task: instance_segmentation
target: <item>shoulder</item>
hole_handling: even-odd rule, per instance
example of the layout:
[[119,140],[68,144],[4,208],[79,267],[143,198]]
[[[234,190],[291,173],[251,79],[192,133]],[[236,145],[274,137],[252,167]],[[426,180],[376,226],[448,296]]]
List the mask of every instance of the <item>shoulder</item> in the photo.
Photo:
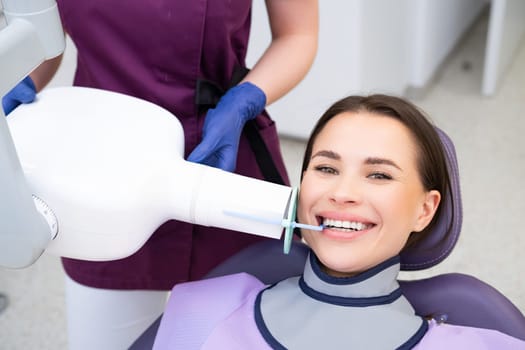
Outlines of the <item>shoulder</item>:
[[165,316],[172,311],[178,318],[201,316],[211,319],[218,319],[225,317],[245,301],[248,296],[264,288],[264,284],[254,277],[245,273],[224,276],[203,280],[179,284],[173,288],[165,312]]
[[173,288],[160,324],[155,343],[155,349],[173,348],[188,349],[200,349],[207,338],[218,325],[227,318],[263,288],[264,284],[254,277],[245,273],[238,274],[179,284]]
[[429,330],[425,336],[416,347],[415,349],[465,349],[469,348],[474,349],[494,349],[503,350],[507,349],[518,350],[520,349],[525,350],[525,341],[507,335],[495,330],[445,324],[438,324],[434,321],[429,322]]
[[172,289],[171,296],[177,295],[180,298],[188,296],[194,298],[199,295],[204,295],[208,297],[215,298],[223,294],[230,296],[230,298],[237,297],[241,297],[251,292],[255,289],[259,290],[263,288],[264,284],[256,278],[246,273],[237,273],[239,274],[228,275],[219,277],[196,281],[178,284]]

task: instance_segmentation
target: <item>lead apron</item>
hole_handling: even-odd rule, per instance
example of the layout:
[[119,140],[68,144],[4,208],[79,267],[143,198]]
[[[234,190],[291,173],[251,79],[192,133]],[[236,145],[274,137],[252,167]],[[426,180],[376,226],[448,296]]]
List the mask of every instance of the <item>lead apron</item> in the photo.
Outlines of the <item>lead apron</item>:
[[262,291],[257,298],[255,305],[255,320],[261,333],[270,346],[275,349],[410,349],[418,343],[425,334],[428,328],[427,322],[415,314],[414,310],[402,294],[396,279],[400,268],[399,256],[392,258],[374,268],[356,276],[348,278],[335,278],[323,272],[316,257],[311,253],[302,276],[285,280]]

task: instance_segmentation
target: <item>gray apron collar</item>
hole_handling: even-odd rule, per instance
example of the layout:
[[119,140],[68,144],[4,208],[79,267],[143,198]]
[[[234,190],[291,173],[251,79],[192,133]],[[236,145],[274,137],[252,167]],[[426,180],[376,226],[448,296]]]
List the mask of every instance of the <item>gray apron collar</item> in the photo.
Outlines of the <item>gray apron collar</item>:
[[400,268],[399,256],[394,257],[367,271],[349,278],[338,278],[330,276],[323,271],[315,255],[311,253],[308,259],[302,276],[290,278],[267,288],[259,293],[255,306],[255,319],[261,333],[270,346],[275,349],[317,349],[321,348],[338,349],[410,349],[424,336],[428,327],[427,322],[415,314],[414,310],[402,294],[396,279]]

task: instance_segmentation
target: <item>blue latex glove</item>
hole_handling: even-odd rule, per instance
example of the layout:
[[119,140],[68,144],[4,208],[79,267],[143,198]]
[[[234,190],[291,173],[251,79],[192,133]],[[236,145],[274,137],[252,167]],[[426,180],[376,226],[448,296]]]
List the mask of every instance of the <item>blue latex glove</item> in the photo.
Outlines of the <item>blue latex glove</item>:
[[203,128],[203,139],[188,157],[188,161],[199,163],[219,168],[228,171],[235,171],[240,136],[246,122],[254,118],[263,111],[266,103],[266,96],[263,91],[252,83],[245,82],[230,89],[219,101],[215,108],[208,111],[205,120]]
[[19,105],[22,103],[30,103],[34,101],[36,97],[36,88],[31,78],[27,76],[4,96],[2,99],[2,105],[4,112],[6,116]]

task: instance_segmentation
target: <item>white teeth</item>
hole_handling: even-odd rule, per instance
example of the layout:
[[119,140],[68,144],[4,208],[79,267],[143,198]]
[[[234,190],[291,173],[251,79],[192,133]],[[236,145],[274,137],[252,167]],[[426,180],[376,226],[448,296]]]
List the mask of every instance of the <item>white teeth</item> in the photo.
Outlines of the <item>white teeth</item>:
[[336,220],[325,218],[323,221],[323,226],[332,228],[341,229],[345,229],[349,230],[360,231],[368,228],[370,225],[365,224],[361,222],[349,221]]

